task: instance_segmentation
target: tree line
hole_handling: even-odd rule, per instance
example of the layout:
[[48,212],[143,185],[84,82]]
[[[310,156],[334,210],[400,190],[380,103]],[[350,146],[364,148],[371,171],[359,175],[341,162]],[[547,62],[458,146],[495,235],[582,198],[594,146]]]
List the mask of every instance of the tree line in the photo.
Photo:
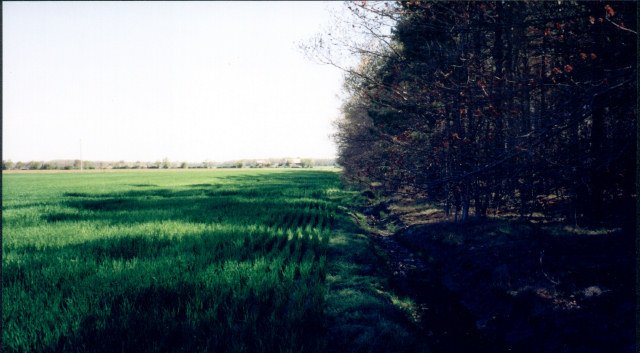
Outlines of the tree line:
[[[360,57],[359,65],[345,68],[345,99],[336,137],[339,149],[338,162],[349,180],[376,188],[383,194],[406,194],[441,204],[448,215],[457,220],[466,220],[472,214],[483,218],[492,212],[510,211],[524,217],[559,209],[559,216],[579,222],[597,222],[615,210],[612,205],[628,205],[630,213],[634,210],[636,159],[636,140],[637,26],[635,2],[423,2],[369,3],[365,2],[347,4],[356,20],[352,27],[369,33],[373,41],[350,49]],[[315,43],[316,56],[324,48],[339,44],[319,41]],[[393,24],[388,34],[381,30],[381,23]],[[339,66],[329,54],[321,60]]]
[[203,168],[207,169],[214,168],[300,168],[325,167],[331,167],[335,166],[335,159],[290,158],[249,159],[233,160],[221,162],[207,160],[202,162],[171,161],[167,158],[153,162],[141,161],[132,162],[123,160],[119,161],[108,161],[64,160],[41,161],[35,160],[24,162],[20,161],[14,162],[10,160],[2,160],[2,170],[77,170],[84,169],[88,170],[101,169],[174,169]]

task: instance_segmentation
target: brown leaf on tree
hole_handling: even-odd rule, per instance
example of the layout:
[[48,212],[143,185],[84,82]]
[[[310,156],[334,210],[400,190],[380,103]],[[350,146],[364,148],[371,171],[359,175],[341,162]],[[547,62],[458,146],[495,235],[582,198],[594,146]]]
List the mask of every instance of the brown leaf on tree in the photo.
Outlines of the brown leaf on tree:
[[591,60],[593,60],[597,59],[597,55],[595,53],[591,53],[590,56]]
[[569,64],[568,64],[564,66],[564,71],[568,73],[572,72],[573,70],[573,66]]
[[499,113],[497,109],[491,104],[488,107],[489,112],[495,117],[499,116]]
[[581,52],[580,55],[581,60],[586,60],[588,56],[587,55],[586,53]]
[[613,8],[609,5],[605,5],[605,12],[606,10],[607,17],[611,17],[615,16],[615,12]]
[[595,17],[593,16],[589,16],[589,20],[590,24],[593,24],[591,25],[595,24]]

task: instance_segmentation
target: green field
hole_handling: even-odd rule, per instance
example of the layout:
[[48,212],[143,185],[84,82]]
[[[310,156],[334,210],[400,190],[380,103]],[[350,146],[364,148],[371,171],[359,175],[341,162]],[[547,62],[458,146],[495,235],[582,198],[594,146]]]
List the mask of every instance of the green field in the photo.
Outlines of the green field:
[[375,269],[380,260],[343,210],[346,200],[353,200],[353,194],[343,190],[337,173],[330,171],[263,171],[195,170],[191,171],[150,171],[111,173],[3,174],[3,351],[8,352],[202,352],[265,352],[324,351],[343,343],[352,342],[351,347],[342,351],[385,351],[390,347],[413,347],[402,312],[412,305],[386,292],[384,280]]

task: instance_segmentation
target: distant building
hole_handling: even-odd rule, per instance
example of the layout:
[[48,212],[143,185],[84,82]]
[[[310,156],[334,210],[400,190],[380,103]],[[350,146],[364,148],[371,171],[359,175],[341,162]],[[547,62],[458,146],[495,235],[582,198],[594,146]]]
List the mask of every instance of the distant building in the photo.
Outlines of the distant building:
[[271,166],[271,163],[267,160],[256,160],[256,162],[255,162],[257,167],[267,167]]
[[302,166],[302,160],[299,158],[294,158],[289,160],[289,167],[294,168],[301,168]]

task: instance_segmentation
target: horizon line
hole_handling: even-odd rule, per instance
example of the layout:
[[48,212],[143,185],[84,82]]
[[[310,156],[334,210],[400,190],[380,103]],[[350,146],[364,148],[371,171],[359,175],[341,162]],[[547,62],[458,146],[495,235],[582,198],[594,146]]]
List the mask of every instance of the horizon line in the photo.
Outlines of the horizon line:
[[246,158],[216,159],[200,159],[196,160],[190,159],[173,159],[165,157],[154,159],[138,159],[134,160],[130,159],[97,159],[75,158],[65,158],[43,159],[32,158],[30,159],[20,159],[6,158],[3,156],[2,161],[23,162],[43,162],[66,161],[74,161],[105,162],[123,162],[127,163],[148,162],[154,162],[163,161],[166,159],[171,162],[186,162],[190,163],[209,162],[219,163],[232,161],[255,160],[291,159],[310,159],[314,160],[327,159],[337,159],[337,156],[327,157],[288,156],[284,157],[254,157]]

